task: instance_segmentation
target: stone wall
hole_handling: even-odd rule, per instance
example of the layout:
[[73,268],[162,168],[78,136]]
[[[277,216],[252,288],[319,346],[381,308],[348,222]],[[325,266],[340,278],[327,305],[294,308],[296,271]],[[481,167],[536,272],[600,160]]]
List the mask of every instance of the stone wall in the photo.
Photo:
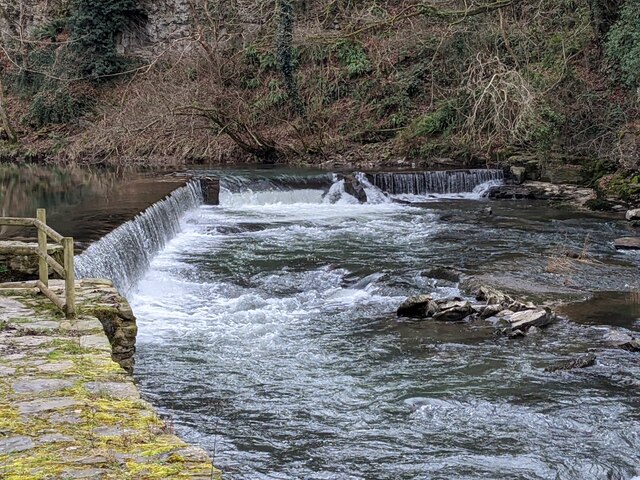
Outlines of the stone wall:
[[[18,241],[0,241],[0,281],[19,281],[37,279],[38,275],[39,259],[35,252],[38,244]],[[48,248],[48,252],[60,265],[64,265],[64,255],[62,246],[49,244]],[[60,278],[51,268],[49,270],[50,278]]]

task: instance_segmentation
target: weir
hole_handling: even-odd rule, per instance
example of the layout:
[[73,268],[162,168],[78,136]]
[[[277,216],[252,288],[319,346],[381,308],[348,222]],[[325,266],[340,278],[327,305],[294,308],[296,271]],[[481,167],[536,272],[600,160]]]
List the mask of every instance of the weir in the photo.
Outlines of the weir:
[[391,194],[412,194],[416,195],[433,194],[450,194],[472,192],[478,186],[491,181],[500,181],[504,179],[504,171],[497,169],[473,169],[469,170],[430,171],[422,172],[392,173],[374,173],[369,175],[373,184],[384,192]]
[[173,192],[163,200],[152,205],[133,219],[125,223],[88,247],[86,251],[76,258],[76,277],[81,278],[106,278],[112,280],[117,289],[123,293],[128,292],[135,283],[147,270],[153,257],[179,232],[181,219],[186,212],[199,206],[204,201],[200,181],[194,180]]

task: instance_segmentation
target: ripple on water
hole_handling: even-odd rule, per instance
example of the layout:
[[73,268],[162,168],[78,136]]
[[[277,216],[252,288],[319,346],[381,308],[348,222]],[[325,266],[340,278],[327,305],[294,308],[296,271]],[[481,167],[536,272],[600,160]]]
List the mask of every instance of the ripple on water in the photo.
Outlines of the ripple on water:
[[[576,246],[590,233],[601,262],[618,256],[605,245],[623,228],[588,219],[583,222],[568,221],[566,212],[540,212],[540,208],[495,202],[493,217],[479,217],[477,202],[447,200],[421,205],[333,205],[303,203],[318,199],[312,191],[283,196],[250,195],[219,207],[203,207],[188,219],[184,231],[157,258],[132,299],[140,329],[136,376],[143,391],[164,411],[174,417],[176,428],[185,438],[208,448],[231,479],[411,479],[415,478],[450,479],[504,478],[515,479],[629,479],[640,473],[639,362],[633,354],[608,348],[600,320],[582,326],[563,320],[539,336],[514,341],[494,336],[491,326],[482,321],[462,325],[425,323],[395,319],[395,308],[407,295],[426,290],[441,298],[459,293],[456,284],[444,284],[420,274],[436,265],[452,265],[466,272],[490,267],[498,254],[506,266],[541,270],[540,256],[563,227]],[[599,355],[596,366],[581,371],[546,373],[543,368],[593,349]],[[455,223],[438,220],[440,212],[462,214]],[[526,279],[532,272],[516,270],[513,279]],[[519,245],[515,264],[506,254]]]

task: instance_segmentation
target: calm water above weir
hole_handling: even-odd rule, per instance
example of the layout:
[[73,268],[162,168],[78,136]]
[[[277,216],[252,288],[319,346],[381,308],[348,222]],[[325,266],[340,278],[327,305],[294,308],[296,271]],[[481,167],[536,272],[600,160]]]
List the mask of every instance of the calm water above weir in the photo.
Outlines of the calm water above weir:
[[[47,209],[48,223],[57,231],[64,235],[73,236],[80,248],[98,239],[162,198],[185,182],[178,178],[143,175],[130,172],[120,174],[110,171],[72,167],[0,164],[0,215],[20,217],[35,217],[37,207]],[[0,240],[15,238],[34,240],[35,234],[34,230],[3,227],[0,231]]]
[[[406,296],[425,291],[443,297],[460,292],[456,284],[442,279],[435,266],[452,266],[467,274],[488,274],[543,299],[583,297],[585,288],[607,292],[638,289],[640,257],[615,252],[610,241],[626,233],[623,221],[537,204],[481,201],[475,182],[465,183],[466,192],[443,186],[445,196],[399,187],[395,194],[406,203],[393,203],[372,185],[367,190],[371,203],[357,205],[345,194],[340,180],[329,175],[225,174],[220,207],[201,206],[183,216],[181,232],[161,251],[130,296],[139,324],[136,377],[148,398],[174,419],[176,431],[188,440],[208,448],[229,479],[630,479],[640,474],[640,356],[607,347],[604,337],[610,330],[640,332],[637,306],[624,310],[624,321],[616,321],[616,301],[609,294],[611,322],[603,315],[577,323],[563,320],[541,334],[516,341],[496,336],[488,323],[454,324],[398,321],[394,311]],[[589,350],[599,355],[595,367],[567,373],[544,373],[545,367]],[[586,248],[590,261],[566,264],[563,253]],[[585,309],[567,312],[579,321]],[[491,204],[493,216],[482,211]]]

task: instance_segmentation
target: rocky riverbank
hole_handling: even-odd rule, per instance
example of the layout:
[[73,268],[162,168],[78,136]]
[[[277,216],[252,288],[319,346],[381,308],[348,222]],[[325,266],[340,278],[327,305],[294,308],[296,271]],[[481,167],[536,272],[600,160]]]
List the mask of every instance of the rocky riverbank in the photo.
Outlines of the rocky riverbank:
[[[106,280],[84,280],[77,283],[78,317],[68,321],[29,283],[0,284],[0,478],[11,480],[65,478],[136,479],[203,479],[220,478],[220,474],[205,451],[186,444],[174,434],[170,420],[162,419],[150,404],[142,400],[132,378],[123,368],[131,370],[136,328],[135,319],[127,303]],[[51,281],[54,290],[61,290],[61,283]]]

